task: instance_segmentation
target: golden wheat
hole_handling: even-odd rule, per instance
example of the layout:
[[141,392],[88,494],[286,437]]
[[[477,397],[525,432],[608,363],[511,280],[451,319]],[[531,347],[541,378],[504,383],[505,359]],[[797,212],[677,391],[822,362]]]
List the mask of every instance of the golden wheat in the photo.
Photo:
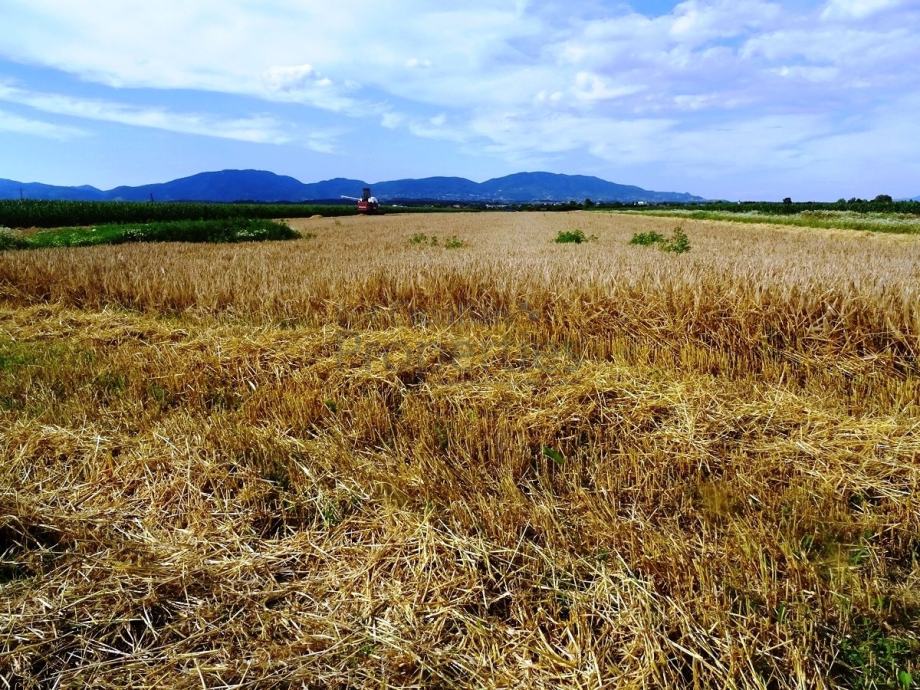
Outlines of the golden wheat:
[[[0,543],[0,678],[15,686],[180,687],[708,687],[765,688],[884,687],[917,670],[920,618],[920,242],[916,238],[684,221],[693,249],[681,257],[627,244],[634,231],[669,231],[675,220],[598,214],[507,214],[292,220],[315,238],[288,243],[231,246],[146,245],[0,253]],[[555,245],[555,233],[576,228],[599,239],[583,245]],[[438,246],[415,247],[409,238],[421,232],[442,238]],[[463,249],[442,247],[453,234],[465,241]]]

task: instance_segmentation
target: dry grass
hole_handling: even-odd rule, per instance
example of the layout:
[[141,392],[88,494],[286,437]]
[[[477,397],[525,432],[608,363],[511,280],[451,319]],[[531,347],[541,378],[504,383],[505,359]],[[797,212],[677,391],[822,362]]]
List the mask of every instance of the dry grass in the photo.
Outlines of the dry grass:
[[[15,686],[452,687],[897,687],[897,672],[917,672],[920,619],[920,242],[918,238],[684,221],[693,249],[681,257],[627,244],[635,231],[670,232],[674,219],[576,213],[427,216],[296,220],[290,224],[317,237],[295,243],[225,246],[148,245],[0,253],[0,574],[0,677]],[[556,232],[578,228],[599,240],[581,245],[554,245]],[[439,247],[410,244],[418,232],[441,237]],[[466,246],[446,250],[443,240],[453,235]]]

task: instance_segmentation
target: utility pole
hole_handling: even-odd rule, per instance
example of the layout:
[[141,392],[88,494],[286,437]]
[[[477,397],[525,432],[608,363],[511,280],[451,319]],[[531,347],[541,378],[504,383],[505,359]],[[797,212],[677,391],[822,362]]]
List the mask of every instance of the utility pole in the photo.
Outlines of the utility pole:
[[20,200],[21,202],[24,201],[24,192],[22,186],[19,187],[20,196]]

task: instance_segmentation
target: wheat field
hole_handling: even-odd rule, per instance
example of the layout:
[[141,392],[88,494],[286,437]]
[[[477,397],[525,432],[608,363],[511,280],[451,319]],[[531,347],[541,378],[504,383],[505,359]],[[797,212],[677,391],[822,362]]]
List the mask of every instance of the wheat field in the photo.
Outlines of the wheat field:
[[[0,253],[0,677],[8,687],[604,688],[910,688],[920,670],[920,237],[577,212],[451,214],[290,220],[303,240],[226,246],[146,244]],[[628,244],[634,232],[669,232],[680,222],[693,249],[679,256]],[[597,239],[580,245],[554,244],[555,233],[575,228]]]

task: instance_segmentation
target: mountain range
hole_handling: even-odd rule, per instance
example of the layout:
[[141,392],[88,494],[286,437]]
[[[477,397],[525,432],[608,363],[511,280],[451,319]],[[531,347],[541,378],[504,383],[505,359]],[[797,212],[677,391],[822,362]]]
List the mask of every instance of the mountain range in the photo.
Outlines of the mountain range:
[[386,181],[369,184],[361,180],[338,178],[312,183],[304,183],[292,177],[256,170],[225,170],[201,173],[169,182],[132,187],[124,186],[103,190],[90,186],[57,186],[0,179],[0,199],[20,199],[107,201],[127,201],[290,202],[339,200],[343,195],[360,196],[363,187],[371,187],[374,195],[382,201],[501,202],[562,202],[589,198],[595,201],[635,202],[695,202],[703,199],[686,193],[648,191],[637,186],[621,185],[591,176],[557,174],[545,172],[523,172],[478,183],[461,177],[435,177]]

